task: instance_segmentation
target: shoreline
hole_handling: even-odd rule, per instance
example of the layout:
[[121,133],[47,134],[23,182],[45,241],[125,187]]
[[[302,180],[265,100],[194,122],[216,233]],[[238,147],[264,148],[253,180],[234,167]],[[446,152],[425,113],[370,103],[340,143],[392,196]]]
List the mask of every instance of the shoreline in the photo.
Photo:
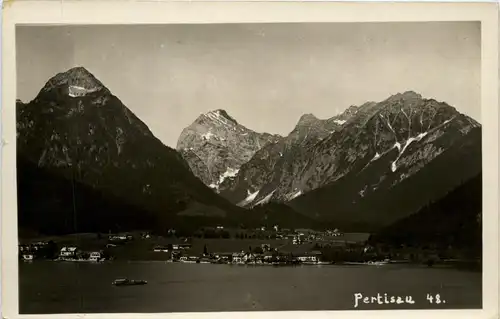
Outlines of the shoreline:
[[123,263],[132,264],[184,264],[217,265],[236,266],[259,267],[299,267],[304,266],[309,267],[314,266],[319,267],[330,266],[383,268],[396,266],[425,268],[432,269],[447,269],[464,270],[474,272],[483,272],[479,262],[460,260],[447,261],[435,264],[431,266],[422,263],[412,262],[401,262],[401,261],[381,263],[345,262],[329,263],[331,262],[289,264],[281,263],[234,263],[230,262],[226,263],[208,262],[186,262],[163,260],[110,260],[100,261],[78,260],[36,260],[34,261],[21,261],[21,263],[25,263],[30,264],[44,262],[73,263],[80,264],[78,263],[96,264],[110,264],[115,263],[119,264]]

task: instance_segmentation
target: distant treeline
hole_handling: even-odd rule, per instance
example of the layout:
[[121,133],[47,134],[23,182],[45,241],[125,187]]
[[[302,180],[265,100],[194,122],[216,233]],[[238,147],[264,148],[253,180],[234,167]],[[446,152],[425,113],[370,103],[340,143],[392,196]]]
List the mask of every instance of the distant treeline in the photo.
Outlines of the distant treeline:
[[[225,231],[209,230],[219,225],[247,229],[263,226],[270,227],[276,224],[286,228],[305,228],[324,229],[334,227],[346,231],[365,231],[370,225],[344,225],[340,226],[313,220],[296,212],[285,204],[271,203],[257,207],[234,219],[198,216],[182,217],[160,212],[152,212],[130,204],[122,198],[96,190],[86,185],[38,167],[33,163],[18,158],[18,214],[20,230],[32,230],[35,234],[58,235],[71,233],[120,231],[147,230],[159,235],[167,235],[169,228],[175,228],[178,236],[191,236],[207,238],[227,238],[235,236]],[[433,247],[441,250],[449,247],[465,249],[476,255],[480,254],[482,245],[481,238],[482,232],[480,218],[482,210],[482,177],[478,175],[440,199],[425,206],[416,213],[377,232],[370,238],[370,243],[375,245]],[[205,231],[200,234],[200,229],[205,227]]]
[[158,211],[153,211],[131,204],[127,198],[118,197],[110,192],[95,189],[75,179],[68,178],[48,169],[38,167],[37,165],[18,156],[17,165],[18,209],[18,221],[20,229],[24,233],[48,235],[58,235],[87,232],[116,232],[146,229],[160,235],[165,235],[171,227],[177,229],[179,234],[186,236],[196,235],[196,231],[203,227],[214,227],[221,225],[228,227],[251,228],[264,226],[271,227],[278,223],[281,227],[295,228],[307,228],[320,227],[320,223],[300,214],[283,204],[268,204],[249,211],[241,208],[241,214],[228,217],[186,216],[179,216],[172,212]]
[[371,236],[369,242],[374,245],[385,245],[391,247],[420,247],[439,251],[448,250],[461,250],[466,252],[469,257],[480,257],[482,252],[482,174],[466,182],[439,200],[428,204],[418,212],[406,218],[401,220]]

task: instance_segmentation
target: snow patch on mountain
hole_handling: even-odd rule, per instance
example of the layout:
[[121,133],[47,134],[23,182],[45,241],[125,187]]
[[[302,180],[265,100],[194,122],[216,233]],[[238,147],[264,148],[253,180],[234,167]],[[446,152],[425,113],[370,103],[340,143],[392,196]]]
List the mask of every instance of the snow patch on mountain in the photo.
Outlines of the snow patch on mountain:
[[454,119],[452,118],[447,120],[442,124],[444,125],[452,121]]
[[233,119],[229,119],[227,113],[224,112],[226,111],[218,110],[214,110],[216,111],[211,111],[205,114],[206,118],[207,117],[215,123],[224,126],[233,126],[238,124],[236,123],[235,123]]
[[247,196],[244,200],[239,203],[238,202],[238,206],[245,206],[254,201],[255,199],[258,195],[260,190],[258,190],[255,192],[253,192],[253,193],[248,190],[247,191]]
[[294,199],[302,194],[302,191],[300,190],[296,192],[291,194],[289,197],[289,201],[290,200]]
[[415,137],[411,137],[406,140],[405,144],[401,150],[401,145],[397,142],[395,142],[399,145],[397,147],[399,151],[399,153],[397,157],[391,164],[391,169],[394,173],[397,169],[397,162],[401,157],[410,144],[414,142],[418,142],[428,134],[428,132],[424,132],[419,134]]
[[386,120],[386,118],[385,118],[383,114],[380,114],[380,117],[385,120],[387,121],[385,121],[385,122],[389,128],[392,132],[395,132],[394,129],[391,124],[389,120]]
[[209,140],[212,138],[210,137],[214,137],[216,135],[210,132],[206,132],[208,133],[202,134],[202,138],[205,140]]
[[346,123],[346,120],[341,120],[337,119],[333,121],[335,122],[333,123],[339,124],[337,125],[342,125]]
[[257,205],[262,205],[269,202],[271,199],[273,195],[276,190],[276,189],[274,190],[267,195],[262,199],[255,204]]
[[397,148],[399,152],[400,151],[401,153],[401,144],[400,143],[396,141],[393,147]]
[[88,94],[96,91],[96,89],[86,89],[85,87],[73,85],[69,85],[71,86],[68,86],[68,95],[71,97],[79,97],[84,96]]
[[230,177],[234,177],[238,174],[239,170],[240,169],[227,168],[227,169],[219,178],[219,185],[223,183],[226,178]]
[[213,189],[217,191],[215,192],[219,192],[219,187],[229,176],[229,178],[233,178],[238,175],[239,169],[227,168],[225,172],[219,176],[219,178],[217,182],[209,184],[208,186]]

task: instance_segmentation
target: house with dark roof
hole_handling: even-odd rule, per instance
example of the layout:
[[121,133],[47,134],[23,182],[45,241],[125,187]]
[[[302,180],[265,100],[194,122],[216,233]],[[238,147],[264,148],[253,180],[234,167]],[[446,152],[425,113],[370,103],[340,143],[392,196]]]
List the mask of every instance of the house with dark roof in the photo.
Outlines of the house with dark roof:
[[235,263],[242,263],[246,260],[244,260],[246,253],[244,252],[241,252],[237,253],[233,253],[232,256],[232,262]]
[[277,255],[277,253],[272,251],[267,251],[262,254],[262,258],[264,262],[268,262],[272,260],[273,258],[273,256]]

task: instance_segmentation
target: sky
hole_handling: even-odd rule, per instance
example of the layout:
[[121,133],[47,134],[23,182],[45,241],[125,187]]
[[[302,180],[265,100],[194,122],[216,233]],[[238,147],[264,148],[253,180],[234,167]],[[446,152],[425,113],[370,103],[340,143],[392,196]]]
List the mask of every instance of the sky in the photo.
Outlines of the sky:
[[223,109],[240,123],[256,131],[287,135],[293,128],[302,114],[311,113],[320,118],[332,117],[352,105],[360,105],[368,101],[381,101],[393,94],[410,90],[449,104],[480,122],[481,39],[479,22],[406,22],[402,23],[330,23],[171,25],[45,26],[18,26],[16,32],[17,96],[25,102],[32,100],[52,76],[76,66],[83,66],[95,76],[134,113],[139,117],[164,144],[175,147],[181,131],[203,113],[217,109]]

